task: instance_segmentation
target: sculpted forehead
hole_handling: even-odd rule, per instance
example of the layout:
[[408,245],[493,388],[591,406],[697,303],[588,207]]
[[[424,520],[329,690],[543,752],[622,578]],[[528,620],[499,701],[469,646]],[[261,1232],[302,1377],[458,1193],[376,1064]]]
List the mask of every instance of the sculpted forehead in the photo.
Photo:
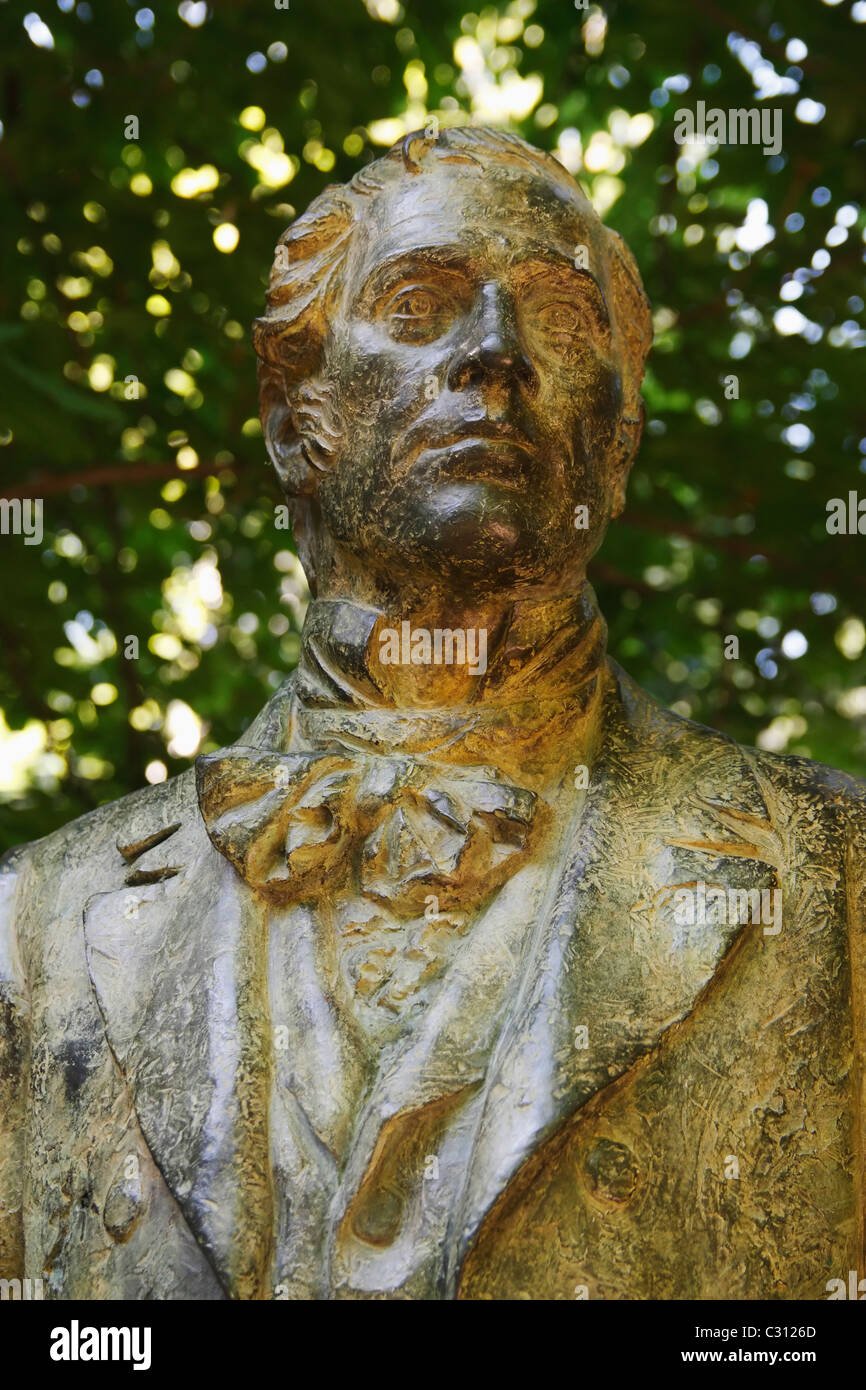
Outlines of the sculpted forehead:
[[424,172],[396,179],[368,203],[352,245],[347,268],[349,290],[359,288],[375,267],[391,257],[437,246],[463,248],[473,257],[495,256],[516,259],[546,251],[571,260],[580,244],[588,248],[590,264],[603,274],[605,262],[604,228],[581,190],[538,171],[518,170],[492,163],[482,169],[441,162],[425,164]]

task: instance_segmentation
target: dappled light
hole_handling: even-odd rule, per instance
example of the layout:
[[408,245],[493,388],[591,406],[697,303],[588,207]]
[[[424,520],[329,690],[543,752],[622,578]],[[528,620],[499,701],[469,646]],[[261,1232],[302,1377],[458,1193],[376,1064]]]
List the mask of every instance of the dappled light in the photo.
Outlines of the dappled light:
[[[610,651],[640,683],[674,711],[769,751],[803,754],[862,774],[866,765],[866,501],[866,430],[862,386],[864,328],[861,75],[866,3],[695,7],[686,25],[667,4],[580,5],[553,0],[429,8],[388,0],[345,0],[329,5],[330,38],[304,7],[110,6],[106,13],[67,0],[26,16],[0,6],[4,48],[17,54],[0,125],[4,211],[0,495],[8,508],[41,498],[40,537],[13,534],[8,510],[0,543],[7,597],[0,619],[0,823],[6,844],[35,837],[99,803],[173,775],[234,738],[294,666],[309,595],[262,439],[249,325],[262,310],[275,241],[298,210],[412,131],[478,122],[514,130],[556,155],[634,252],[652,304],[655,339],[643,388],[647,421],[626,504],[590,571],[610,627]],[[753,108],[757,123],[743,140],[733,118]],[[740,658],[728,660],[724,641],[736,633]]]

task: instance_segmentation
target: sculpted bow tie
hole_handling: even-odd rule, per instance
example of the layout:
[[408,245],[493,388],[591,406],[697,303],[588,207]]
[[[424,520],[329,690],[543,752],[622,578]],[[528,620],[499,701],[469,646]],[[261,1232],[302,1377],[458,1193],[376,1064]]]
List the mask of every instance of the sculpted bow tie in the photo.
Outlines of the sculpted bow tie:
[[514,871],[526,856],[537,807],[535,793],[504,783],[493,768],[445,766],[402,757],[332,751],[285,754],[238,748],[198,758],[196,766],[200,807],[210,840],[252,887],[275,902],[287,904],[348,888],[384,905],[402,918],[421,914],[431,893],[444,909],[473,910]]

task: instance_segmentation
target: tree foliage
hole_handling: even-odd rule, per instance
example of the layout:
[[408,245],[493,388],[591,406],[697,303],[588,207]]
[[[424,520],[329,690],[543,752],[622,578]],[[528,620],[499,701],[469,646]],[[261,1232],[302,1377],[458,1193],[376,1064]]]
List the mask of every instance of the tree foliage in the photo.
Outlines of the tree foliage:
[[[0,497],[44,499],[43,543],[2,534],[0,839],[9,844],[38,836],[97,804],[187,766],[195,752],[234,740],[296,659],[305,593],[288,533],[274,526],[278,494],[259,431],[249,322],[260,310],[276,236],[326,183],[344,179],[399,134],[438,119],[499,121],[561,156],[633,249],[654,308],[656,340],[645,385],[647,428],[624,516],[614,525],[592,571],[616,658],[661,701],[746,743],[799,752],[862,774],[866,760],[865,538],[827,531],[827,501],[866,491],[866,414],[861,383],[864,328],[861,99],[866,3],[774,0],[617,1],[581,9],[565,0],[518,0],[470,13],[450,0],[292,0],[288,8],[263,3],[134,5],[66,0],[36,15],[17,3],[0,4],[2,238],[0,289]],[[782,152],[767,155],[760,144],[677,145],[675,111],[707,107],[781,110]],[[739,637],[739,660],[725,659],[724,640]]]

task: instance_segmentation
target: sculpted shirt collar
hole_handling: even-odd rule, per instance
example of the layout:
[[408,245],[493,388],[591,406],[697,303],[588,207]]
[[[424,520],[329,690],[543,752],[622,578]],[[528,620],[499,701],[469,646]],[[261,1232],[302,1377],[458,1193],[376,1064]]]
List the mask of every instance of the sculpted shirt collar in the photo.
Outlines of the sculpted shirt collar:
[[[392,668],[380,659],[389,622],[379,610],[346,600],[313,600],[308,611],[294,686],[295,697],[290,742],[319,745],[336,736],[350,745],[423,756],[460,764],[491,763],[527,784],[546,782],[565,758],[573,764],[582,749],[588,755],[596,740],[598,711],[606,667],[606,627],[589,584],[576,594],[514,605],[496,631],[486,634],[485,668],[462,680],[468,695],[453,704],[444,699],[434,707],[405,706],[390,694]],[[444,664],[433,668],[432,691],[448,690],[449,668]],[[396,622],[390,630],[400,635],[406,655],[408,633]]]

